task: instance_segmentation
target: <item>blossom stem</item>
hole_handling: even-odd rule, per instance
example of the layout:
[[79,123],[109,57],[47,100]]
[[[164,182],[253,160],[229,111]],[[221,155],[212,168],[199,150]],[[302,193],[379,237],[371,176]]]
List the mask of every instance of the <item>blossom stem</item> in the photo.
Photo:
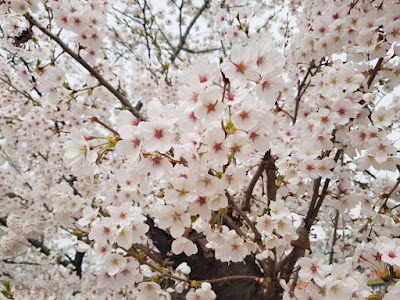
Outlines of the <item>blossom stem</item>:
[[119,137],[119,133],[112,128],[108,125],[103,122],[96,117],[92,117],[91,120],[92,121],[97,123],[101,125],[105,128],[112,132],[113,133],[118,137]]

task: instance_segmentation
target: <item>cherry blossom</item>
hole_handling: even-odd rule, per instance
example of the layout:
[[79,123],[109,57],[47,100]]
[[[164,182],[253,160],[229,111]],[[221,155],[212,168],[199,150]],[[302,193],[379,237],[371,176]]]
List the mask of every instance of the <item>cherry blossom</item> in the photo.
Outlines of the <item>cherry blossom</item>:
[[[76,0],[22,1],[0,1],[2,44],[0,64],[0,280],[8,298],[23,299],[199,299],[263,297],[267,299],[397,299],[398,285],[390,287],[399,266],[399,140],[399,61],[400,17],[398,1],[178,1]],[[388,284],[380,296],[368,286],[372,271],[378,272]]]
[[[312,258],[306,257],[300,259],[299,264],[301,268],[299,272],[299,275],[302,280],[309,281],[313,279],[315,283],[320,284],[318,285],[323,285],[325,280],[325,276],[329,274],[331,270],[331,266],[325,265],[324,261],[324,257],[319,254],[315,254]],[[335,289],[332,287],[333,291]]]

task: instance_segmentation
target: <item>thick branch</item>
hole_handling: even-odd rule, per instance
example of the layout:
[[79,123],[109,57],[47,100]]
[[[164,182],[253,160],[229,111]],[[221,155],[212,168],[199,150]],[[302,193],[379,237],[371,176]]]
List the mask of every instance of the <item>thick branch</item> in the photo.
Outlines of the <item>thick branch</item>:
[[[308,213],[306,218],[305,219],[305,225],[307,229],[310,229],[314,221],[318,214],[320,207],[321,207],[326,195],[330,181],[329,177],[328,179],[325,179],[324,185],[322,189],[320,196],[319,194],[319,199],[316,205],[311,214]],[[334,159],[335,162],[337,162],[343,151],[342,149],[338,149],[336,153]],[[310,205],[309,211],[309,213],[312,208]]]
[[268,203],[271,201],[276,201],[277,192],[277,188],[276,177],[277,179],[276,173],[277,169],[275,165],[275,161],[271,154],[269,153],[268,153],[266,161],[266,165],[265,169],[267,176],[267,191]]
[[94,77],[99,81],[99,83],[112,93],[124,106],[128,107],[132,114],[136,116],[137,118],[143,120],[147,119],[139,113],[131,104],[124,95],[112,86],[112,85],[81,57],[67,46],[59,37],[53,34],[44,27],[27,12],[24,16],[32,26],[35,26],[46,35],[51,39],[55,41],[59,46],[79,63]]
[[[330,178],[326,178],[323,187],[319,195],[319,184],[321,180],[314,182],[314,192],[312,198],[317,200],[311,202],[316,202],[315,206],[310,203],[310,204],[306,218],[304,220],[304,227],[309,230],[318,214],[320,207],[321,207],[326,195],[330,181]],[[293,271],[295,265],[297,261],[300,257],[304,256],[305,249],[300,247],[296,247],[285,257],[284,257],[278,265],[277,270],[279,272],[281,272],[281,278],[288,281]],[[343,149],[338,149],[335,155],[334,161],[337,162],[342,153]]]

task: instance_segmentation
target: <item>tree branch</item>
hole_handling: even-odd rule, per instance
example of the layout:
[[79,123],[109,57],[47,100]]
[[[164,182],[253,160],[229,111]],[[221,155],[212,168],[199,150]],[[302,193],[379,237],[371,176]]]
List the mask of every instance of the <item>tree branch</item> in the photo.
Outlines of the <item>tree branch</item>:
[[181,50],[192,54],[202,54],[216,51],[221,50],[221,47],[217,48],[213,48],[200,50],[194,50],[186,48],[182,48]]
[[[321,178],[318,179],[320,180],[314,181],[314,190],[312,198],[312,202],[310,204],[307,215],[304,220],[304,226],[306,230],[310,229],[314,221],[325,198],[328,188],[330,182],[329,178],[325,179],[324,185],[319,195],[319,183],[321,182]],[[281,273],[281,277],[287,281],[288,281],[295,265],[298,259],[304,255],[306,249],[299,247],[294,247],[290,253],[279,262],[277,269],[277,271]],[[343,151],[342,149],[338,149],[333,160],[337,162],[339,158]],[[315,206],[311,204],[317,202]]]
[[377,63],[374,68],[368,79],[367,83],[367,87],[370,88],[374,79],[376,76],[381,67],[382,63],[384,59],[382,56],[377,62]]
[[[293,125],[296,123],[297,119],[300,101],[303,94],[308,85],[306,85],[306,79],[307,81],[308,77],[311,73],[312,68],[314,68],[314,60],[312,60],[302,81],[298,86],[297,93],[295,100],[295,108],[293,118]],[[306,86],[306,87],[303,91],[303,89]]]
[[249,211],[250,209],[250,202],[254,188],[259,178],[262,174],[266,166],[266,164],[267,156],[271,154],[269,150],[268,152],[266,152],[257,169],[250,182],[248,187],[246,191],[244,204],[242,206],[242,210],[245,211]]
[[224,221],[230,228],[235,230],[237,234],[238,234],[242,237],[245,238],[246,236],[242,230],[241,230],[239,226],[237,226],[235,222],[232,219],[232,218],[225,214],[224,213],[223,219]]
[[226,192],[226,193],[228,200],[229,203],[232,207],[242,218],[252,230],[254,232],[256,241],[259,242],[261,241],[261,235],[259,231],[257,229],[252,221],[247,217],[246,213],[235,204],[232,197],[229,193],[230,192]]
[[276,175],[276,171],[277,169],[275,165],[275,161],[271,154],[268,151],[268,153],[266,161],[266,165],[265,169],[267,176],[267,191],[268,203],[271,201],[276,201],[277,191],[277,187],[276,180],[277,176]]
[[337,240],[337,232],[339,216],[339,212],[336,208],[336,212],[334,222],[334,229],[331,248],[329,259],[329,264],[331,264],[333,263],[334,247]]
[[59,37],[53,34],[49,31],[36,20],[27,12],[24,16],[32,26],[35,26],[52,40],[54,40],[59,46],[79,63],[94,77],[99,81],[99,83],[112,93],[124,106],[128,107],[132,114],[138,118],[138,119],[145,120],[147,119],[139,113],[131,104],[123,94],[116,89],[107,81],[91,66],[81,57],[67,46]]
[[180,41],[178,45],[175,49],[173,53],[170,58],[171,62],[174,62],[177,57],[184,46],[187,38],[190,32],[190,31],[197,20],[203,12],[207,7],[209,2],[209,0],[205,0],[203,5],[202,6],[197,12],[196,14],[191,21],[183,35],[182,37],[181,35]]
[[10,80],[5,80],[4,78],[0,77],[0,80],[11,87],[12,88],[17,92],[26,98],[30,101],[31,101],[36,104],[36,105],[41,106],[41,103],[36,100],[26,91],[22,91],[20,90],[12,84]]

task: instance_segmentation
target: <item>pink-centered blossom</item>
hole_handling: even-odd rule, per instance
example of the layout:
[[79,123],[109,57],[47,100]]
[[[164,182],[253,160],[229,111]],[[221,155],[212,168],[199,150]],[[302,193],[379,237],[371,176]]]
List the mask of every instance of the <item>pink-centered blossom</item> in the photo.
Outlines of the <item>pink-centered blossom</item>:
[[304,257],[299,260],[298,263],[301,268],[299,272],[299,276],[301,280],[306,281],[314,280],[314,282],[320,285],[324,285],[325,280],[325,276],[329,274],[331,270],[331,266],[325,264],[325,257],[318,253],[311,257]]

